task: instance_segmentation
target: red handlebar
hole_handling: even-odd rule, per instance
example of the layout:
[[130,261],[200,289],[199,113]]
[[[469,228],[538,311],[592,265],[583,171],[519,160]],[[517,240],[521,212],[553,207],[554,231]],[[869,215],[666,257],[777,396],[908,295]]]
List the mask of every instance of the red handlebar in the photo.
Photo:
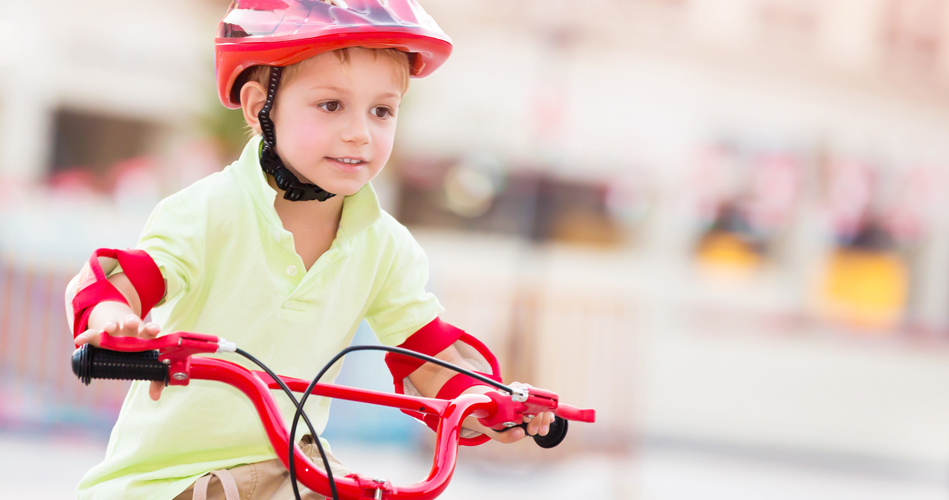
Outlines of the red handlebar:
[[[562,419],[589,422],[595,421],[595,410],[581,409],[559,403],[557,394],[532,387],[524,392],[507,395],[495,391],[483,395],[469,394],[450,400],[419,397],[352,388],[330,384],[316,384],[311,392],[315,395],[416,411],[436,415],[441,419],[436,435],[436,447],[431,471],[425,481],[409,486],[399,486],[357,474],[334,479],[339,499],[355,500],[375,498],[424,500],[436,498],[447,486],[453,472],[461,436],[462,421],[469,415],[477,417],[482,424],[491,427],[501,424],[520,423],[525,415],[551,411]],[[212,380],[226,383],[242,391],[252,402],[256,408],[271,444],[275,450],[287,450],[289,445],[289,434],[270,389],[279,388],[279,384],[264,372],[251,370],[229,361],[205,357],[191,358],[194,353],[233,352],[236,346],[214,336],[187,332],[176,332],[151,340],[128,337],[113,337],[103,332],[100,338],[100,348],[125,352],[158,350],[158,359],[169,367],[168,384],[186,386],[191,379]],[[294,445],[294,462],[296,477],[309,488],[326,496],[331,495],[328,477],[311,462],[298,446]],[[281,380],[294,392],[304,392],[309,384],[306,380],[280,376]],[[286,454],[277,453],[286,468],[290,466]]]

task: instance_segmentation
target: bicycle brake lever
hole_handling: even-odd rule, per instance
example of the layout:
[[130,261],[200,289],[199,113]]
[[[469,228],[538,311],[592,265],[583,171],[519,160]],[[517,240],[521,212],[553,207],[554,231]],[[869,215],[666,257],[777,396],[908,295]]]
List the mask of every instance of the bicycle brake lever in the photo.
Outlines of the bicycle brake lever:
[[484,394],[495,402],[497,409],[493,416],[479,419],[480,424],[490,428],[500,429],[501,424],[505,427],[514,427],[522,421],[522,414],[536,414],[547,411],[555,411],[559,404],[558,397],[555,393],[536,388],[512,387],[512,394],[505,394],[495,391],[491,391]]
[[144,339],[126,336],[112,336],[104,331],[100,337],[100,348],[124,352],[133,352],[155,350],[159,351],[158,360],[169,366],[169,376],[168,385],[176,385],[187,386],[190,380],[191,355],[199,353],[210,353],[226,351],[232,351],[236,347],[233,343],[225,341],[216,336],[190,332],[175,332],[153,339]]
[[216,336],[189,332],[175,332],[152,339],[145,339],[129,336],[112,336],[103,331],[100,336],[99,348],[125,352],[134,352],[152,350],[158,350],[165,354],[169,354],[185,346],[189,347],[196,352],[216,352],[225,341]]
[[561,442],[567,431],[567,420],[574,420],[594,423],[596,412],[592,409],[581,409],[570,405],[560,404],[558,395],[552,392],[537,388],[516,386],[511,388],[512,392],[508,397],[496,391],[485,394],[497,404],[497,410],[493,416],[479,419],[479,423],[499,432],[505,432],[518,427],[524,428],[526,433],[526,424],[522,423],[524,415],[535,415],[545,412],[553,412],[555,416],[555,424],[551,425],[548,436],[534,436],[539,445],[546,448],[555,446]]

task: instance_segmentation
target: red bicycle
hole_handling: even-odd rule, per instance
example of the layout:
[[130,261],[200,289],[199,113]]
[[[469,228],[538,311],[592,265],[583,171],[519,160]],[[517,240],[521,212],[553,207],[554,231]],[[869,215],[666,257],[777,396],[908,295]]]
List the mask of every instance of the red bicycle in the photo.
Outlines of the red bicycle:
[[[274,450],[287,450],[286,454],[278,454],[294,480],[298,478],[306,487],[332,499],[353,500],[383,499],[400,500],[426,500],[436,498],[447,486],[454,471],[463,420],[470,415],[476,417],[485,426],[497,429],[514,428],[527,416],[551,410],[557,416],[547,436],[535,436],[535,442],[544,447],[554,447],[562,441],[568,429],[567,421],[595,422],[595,411],[559,403],[558,396],[551,392],[535,388],[510,387],[440,360],[405,349],[382,346],[352,346],[338,353],[311,382],[277,375],[255,358],[231,343],[212,335],[184,332],[176,332],[151,340],[102,334],[99,349],[86,343],[72,355],[72,369],[87,386],[94,379],[149,380],[184,386],[192,379],[220,381],[239,389],[253,402]],[[303,417],[313,436],[317,436],[301,408],[310,394],[378,405],[436,415],[439,419],[433,465],[426,479],[414,485],[398,486],[386,481],[354,473],[342,478],[333,478],[319,439],[313,439],[323,457],[326,473],[316,467],[288,436],[295,435],[298,418]],[[449,400],[410,396],[318,383],[325,371],[346,354],[358,350],[382,350],[419,358],[466,374],[498,389],[483,395],[468,394]],[[270,389],[282,388],[298,408],[289,432]],[[233,362],[191,355],[217,352],[235,352],[258,364],[264,371],[250,370]],[[304,394],[298,403],[293,391]]]

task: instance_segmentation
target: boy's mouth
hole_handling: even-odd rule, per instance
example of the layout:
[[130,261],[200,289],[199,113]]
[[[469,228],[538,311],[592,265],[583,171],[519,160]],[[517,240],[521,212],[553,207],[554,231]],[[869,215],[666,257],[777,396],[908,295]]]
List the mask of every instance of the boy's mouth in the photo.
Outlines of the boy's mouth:
[[359,158],[336,158],[328,157],[328,159],[341,163],[348,165],[352,165],[354,166],[364,164],[368,162],[364,160]]

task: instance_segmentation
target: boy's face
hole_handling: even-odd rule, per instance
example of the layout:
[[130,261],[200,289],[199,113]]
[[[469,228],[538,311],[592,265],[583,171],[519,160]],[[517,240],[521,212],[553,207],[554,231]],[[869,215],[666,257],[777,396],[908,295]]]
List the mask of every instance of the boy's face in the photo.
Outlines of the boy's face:
[[402,94],[402,81],[394,63],[383,57],[375,57],[367,50],[350,50],[348,63],[342,63],[335,54],[329,53],[318,56],[304,65],[299,74],[279,89],[271,115],[277,135],[277,152],[288,168],[296,174],[328,191],[342,196],[354,194],[379,173],[391,155],[396,127],[396,117]]

